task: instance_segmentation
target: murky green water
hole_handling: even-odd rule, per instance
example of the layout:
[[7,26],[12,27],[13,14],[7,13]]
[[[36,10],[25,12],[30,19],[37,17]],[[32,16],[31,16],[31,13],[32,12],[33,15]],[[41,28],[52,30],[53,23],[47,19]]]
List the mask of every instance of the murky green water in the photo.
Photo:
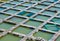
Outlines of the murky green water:
[[16,23],[19,23],[25,20],[26,19],[19,17],[21,18],[17,17],[14,17],[8,20],[12,21]]
[[19,4],[23,2],[16,1],[12,1],[11,4]]
[[60,24],[60,18],[54,18],[50,21]]
[[38,19],[47,20],[50,18],[49,16],[39,15],[35,16],[34,18]]
[[46,1],[46,2],[41,3],[44,4],[49,5],[53,3],[51,3]]
[[48,6],[40,4],[38,5],[37,5],[34,7],[41,9],[45,8],[46,7]]
[[19,33],[26,34],[30,33],[33,29],[31,29],[28,27],[20,26],[13,31],[14,32],[18,32]]
[[56,14],[57,13],[49,11],[45,11],[41,14],[47,15],[51,15],[52,16]]
[[25,16],[29,17],[35,14],[31,12],[29,12],[23,11],[18,14],[19,15]]
[[8,8],[9,7],[13,7],[15,5],[8,3],[1,5]]
[[29,3],[27,2],[22,5],[27,6],[32,6],[33,4],[34,3]]
[[19,9],[21,9],[22,10],[28,7],[19,5],[14,8]]
[[43,22],[39,21],[34,21],[33,19],[28,21],[24,24],[28,25],[37,27],[41,25]]
[[47,24],[42,28],[48,29],[46,30],[58,31],[60,30],[60,26],[52,24]]
[[2,13],[0,13],[0,19],[4,19],[8,17],[10,16]]
[[4,10],[5,9],[7,8],[0,7],[0,11]]
[[56,41],[60,41],[60,36],[59,36]]
[[55,11],[60,11],[60,8],[52,7],[48,10]]
[[59,7],[60,7],[60,4],[57,4],[54,6]]
[[31,9],[27,9],[34,13],[36,13],[40,11],[40,9],[34,8],[29,8]]
[[6,12],[9,14],[17,14],[15,13],[19,12],[19,10],[10,9],[5,11]]
[[53,34],[45,32],[40,31],[34,34],[35,37],[41,37],[46,40],[48,41],[50,39],[52,39],[50,38],[54,35]]
[[9,24],[11,23],[2,22],[4,23],[0,23],[0,28],[4,29],[8,29],[14,26],[14,24]]
[[0,37],[0,41],[20,41],[21,38],[10,34],[7,34],[7,35],[1,38]]

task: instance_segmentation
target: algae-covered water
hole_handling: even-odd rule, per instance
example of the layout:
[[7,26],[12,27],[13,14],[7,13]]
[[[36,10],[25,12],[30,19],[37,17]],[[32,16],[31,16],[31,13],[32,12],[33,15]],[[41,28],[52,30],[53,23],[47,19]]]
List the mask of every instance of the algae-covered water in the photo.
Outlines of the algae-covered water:
[[18,41],[22,38],[9,34],[7,34],[7,35],[1,38],[0,37],[0,41]]
[[40,31],[36,33],[35,32],[34,37],[40,37],[48,41],[48,40],[52,38],[53,34],[41,31]]
[[56,41],[59,41],[60,40],[60,36],[59,36]]

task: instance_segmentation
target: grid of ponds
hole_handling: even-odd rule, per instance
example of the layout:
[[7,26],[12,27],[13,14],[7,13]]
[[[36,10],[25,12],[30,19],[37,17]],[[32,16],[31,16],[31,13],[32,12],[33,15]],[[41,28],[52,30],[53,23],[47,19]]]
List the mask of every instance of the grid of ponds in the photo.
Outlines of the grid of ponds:
[[[35,1],[37,0],[28,2],[26,1],[27,2],[23,1],[20,1],[12,0],[7,2],[1,1],[0,2],[0,41],[33,41],[35,40],[34,39],[39,38],[44,39],[44,41],[60,41],[60,1],[53,2],[45,0],[41,0]],[[36,40],[34,41],[38,41],[40,39]]]

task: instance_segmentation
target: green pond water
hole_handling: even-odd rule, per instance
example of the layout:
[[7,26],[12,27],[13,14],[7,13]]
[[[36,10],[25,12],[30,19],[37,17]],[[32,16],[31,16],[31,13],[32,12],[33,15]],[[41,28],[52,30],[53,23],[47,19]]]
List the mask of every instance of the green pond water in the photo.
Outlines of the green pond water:
[[19,9],[21,9],[22,10],[28,7],[25,6],[21,6],[21,4],[19,7],[19,5],[14,8]]
[[1,13],[0,14],[0,19],[4,19],[8,17],[10,15],[8,15]]
[[20,26],[13,31],[14,32],[16,32],[24,34],[28,34],[34,29],[30,29],[29,27]]
[[52,7],[50,8],[49,9],[49,10],[54,11],[60,11],[60,8]]
[[7,8],[0,7],[0,11],[4,10],[5,9]]
[[18,14],[19,15],[25,16],[29,17],[33,15],[34,15],[34,13],[25,11],[23,11]]
[[47,15],[51,15],[51,16],[55,15],[55,12],[47,11],[45,11],[41,14]]
[[30,13],[26,13],[24,14],[22,15],[24,16],[28,16],[26,15]]
[[27,12],[22,15],[23,16],[28,16],[26,15],[31,14]]
[[60,30],[60,26],[52,24],[47,24],[42,28],[44,28],[48,30],[55,31],[59,31]]
[[5,11],[6,12],[9,14],[17,14],[15,13],[19,12],[19,10],[10,9]]
[[59,36],[56,41],[60,41],[60,36]]
[[0,28],[4,29],[8,29],[7,30],[15,25],[13,24],[9,24],[11,23],[2,22],[4,23],[0,23]]
[[7,34],[7,35],[1,38],[0,37],[0,41],[20,41],[21,38],[13,35],[11,34]]
[[41,3],[47,5],[53,4],[50,2],[44,1],[46,2]]
[[37,3],[41,1],[42,0],[32,0],[33,3]]
[[15,5],[8,3],[1,5],[8,8],[9,7],[13,7]]
[[38,15],[33,18],[40,19],[45,20],[45,21],[49,19],[51,17],[42,15]]
[[38,3],[40,1],[33,1],[33,3]]
[[60,24],[60,18],[54,18],[50,21]]
[[22,5],[27,6],[32,6],[33,4],[34,3],[29,3],[27,2]]
[[19,23],[25,20],[26,19],[19,17],[21,18],[17,17],[14,17],[8,20],[12,21],[16,23]]
[[60,4],[57,4],[54,6],[59,7],[60,7]]
[[38,21],[30,20],[25,23],[27,25],[38,27],[39,26],[44,22]]
[[42,9],[48,6],[40,4],[35,6],[35,7],[39,9]]
[[12,1],[11,4],[20,4],[22,2],[18,1]]
[[40,9],[34,8],[29,8],[31,9],[27,9],[34,13],[36,13],[40,11]]
[[34,37],[41,37],[46,40],[48,41],[48,40],[52,38],[53,34],[45,32],[40,31],[36,33],[35,32]]

